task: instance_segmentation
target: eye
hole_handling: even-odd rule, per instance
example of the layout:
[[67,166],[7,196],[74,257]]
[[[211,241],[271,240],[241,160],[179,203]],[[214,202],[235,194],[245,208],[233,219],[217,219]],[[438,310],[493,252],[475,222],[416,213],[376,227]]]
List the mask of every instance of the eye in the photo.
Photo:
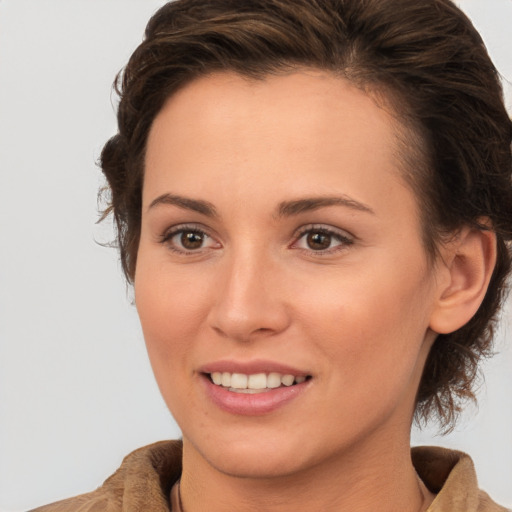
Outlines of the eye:
[[323,226],[309,226],[302,229],[293,247],[318,253],[333,252],[344,248],[349,245],[353,244],[353,240],[347,233]]
[[187,250],[195,250],[201,248],[207,237],[204,233],[197,232],[193,231],[184,231],[179,234],[180,235],[176,235],[172,238],[178,238],[181,246]]
[[162,237],[161,242],[167,245],[172,250],[179,253],[197,253],[204,249],[220,247],[220,244],[202,230],[196,227],[178,226],[166,232]]

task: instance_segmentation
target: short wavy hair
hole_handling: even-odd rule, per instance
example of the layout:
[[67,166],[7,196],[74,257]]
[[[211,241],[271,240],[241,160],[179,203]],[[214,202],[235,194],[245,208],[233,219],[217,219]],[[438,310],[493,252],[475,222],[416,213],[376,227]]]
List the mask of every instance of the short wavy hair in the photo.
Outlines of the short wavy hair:
[[467,225],[482,229],[481,220],[485,219],[497,236],[497,261],[487,293],[477,313],[467,324],[455,332],[438,336],[428,357],[417,395],[416,418],[426,420],[435,416],[444,428],[452,426],[465,399],[474,399],[474,384],[479,360],[492,354],[492,339],[511,264],[512,214],[512,124],[505,108],[499,74],[492,63],[481,38],[469,19],[449,0],[223,0],[176,0],[161,7],[148,22],[144,39],[114,83],[120,99],[118,110],[118,133],[104,145],[100,164],[109,184],[105,215],[114,214],[122,266],[129,283],[135,276],[140,231],[145,149],[151,124],[169,96],[196,78],[217,71],[232,71],[251,78],[264,79],[267,75],[308,67],[329,71],[351,82],[365,92],[383,100],[401,122],[400,151],[404,176],[417,198],[422,212],[423,237],[426,253],[433,258],[445,235]]

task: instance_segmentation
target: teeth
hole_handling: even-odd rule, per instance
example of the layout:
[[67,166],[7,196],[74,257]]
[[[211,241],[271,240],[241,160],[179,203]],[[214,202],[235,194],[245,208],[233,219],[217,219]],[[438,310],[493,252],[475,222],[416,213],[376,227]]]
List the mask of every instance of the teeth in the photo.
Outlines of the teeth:
[[227,388],[235,392],[250,393],[265,391],[283,386],[289,386],[302,383],[306,380],[306,376],[296,376],[289,374],[284,375],[274,372],[268,374],[262,373],[248,375],[239,373],[219,372],[214,372],[209,375],[214,384]]
[[226,387],[230,387],[231,385],[231,374],[227,372],[223,372],[222,375],[222,380],[221,382],[222,386]]
[[222,383],[222,374],[219,372],[215,372],[211,374],[212,381],[217,385],[221,385]]
[[264,390],[248,389],[250,388],[244,389],[239,389],[231,387],[229,390],[230,391],[238,393],[249,394],[258,394],[258,393],[271,391],[272,390],[268,388],[262,389]]
[[249,376],[248,378],[248,382],[247,387],[251,389],[257,389],[255,390],[264,389],[267,387],[267,376],[263,373],[259,373],[261,374],[254,374]]
[[270,373],[267,377],[267,387],[270,388],[277,388],[281,386],[281,375],[277,373]]
[[286,386],[291,386],[294,382],[295,379],[293,375],[284,375],[281,379],[282,384],[283,384]]
[[[248,375],[235,373],[231,375],[231,383],[230,387],[240,389],[244,389],[248,387]],[[249,387],[254,388],[254,386],[249,386]]]

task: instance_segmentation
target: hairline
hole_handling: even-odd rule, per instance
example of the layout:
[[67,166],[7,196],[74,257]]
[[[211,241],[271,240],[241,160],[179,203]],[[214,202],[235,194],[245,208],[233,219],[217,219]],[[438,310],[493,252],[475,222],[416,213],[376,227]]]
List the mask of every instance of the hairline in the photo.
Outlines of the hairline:
[[[428,197],[420,191],[428,180],[427,176],[432,170],[432,156],[429,152],[426,129],[410,113],[411,107],[404,102],[405,96],[384,81],[372,80],[364,77],[364,71],[351,73],[348,65],[339,70],[328,66],[310,65],[301,62],[285,61],[281,63],[262,63],[261,68],[258,72],[245,72],[235,66],[212,67],[199,72],[191,73],[178,83],[164,98],[159,109],[155,113],[150,123],[143,150],[140,155],[141,175],[141,195],[144,184],[146,161],[147,143],[155,120],[172,98],[179,92],[195,81],[208,78],[220,74],[232,73],[249,82],[262,82],[273,76],[287,76],[297,73],[320,72],[344,81],[366,95],[379,108],[392,118],[393,136],[395,143],[393,154],[397,163],[397,172],[403,183],[413,194],[416,200],[418,218],[420,225],[422,242],[430,269],[434,266],[439,255],[439,247],[442,241],[439,231],[432,227],[432,219],[427,219],[427,205]],[[132,271],[135,276],[136,260]],[[138,236],[140,241],[140,225]]]

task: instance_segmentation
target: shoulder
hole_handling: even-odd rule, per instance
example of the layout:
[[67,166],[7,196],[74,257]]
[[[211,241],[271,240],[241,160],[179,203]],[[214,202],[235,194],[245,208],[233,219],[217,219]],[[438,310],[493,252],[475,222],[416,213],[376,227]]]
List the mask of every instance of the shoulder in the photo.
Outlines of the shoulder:
[[511,512],[497,504],[484,492],[479,489],[475,469],[472,459],[465,453],[438,447],[425,447],[414,447],[411,452],[413,463],[418,474],[430,491],[437,495],[428,512],[462,511],[469,512]]
[[170,512],[169,497],[170,489],[181,473],[182,446],[180,441],[162,441],[136,450],[125,457],[119,469],[103,483],[103,485],[94,491],[38,508],[29,512],[127,512],[143,510],[150,510],[154,512]]
[[28,512],[91,512],[102,511],[108,512],[122,509],[118,506],[109,499],[108,495],[102,492],[101,493],[101,488],[96,491],[60,501],[55,503],[36,508]]

